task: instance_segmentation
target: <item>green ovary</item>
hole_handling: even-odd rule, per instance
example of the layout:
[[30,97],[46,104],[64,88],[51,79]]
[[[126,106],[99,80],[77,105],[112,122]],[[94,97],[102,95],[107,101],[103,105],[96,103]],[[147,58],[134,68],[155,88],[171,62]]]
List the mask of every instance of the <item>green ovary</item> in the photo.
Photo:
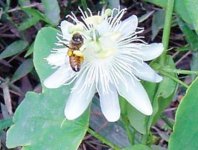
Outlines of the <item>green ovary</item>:
[[113,56],[114,54],[117,50],[116,46],[116,42],[111,36],[107,35],[106,36],[102,36],[98,38],[96,39],[98,40],[92,40],[88,41],[85,43],[86,51],[85,53],[88,53],[86,54],[88,59],[92,59],[96,58],[99,59],[103,59]]

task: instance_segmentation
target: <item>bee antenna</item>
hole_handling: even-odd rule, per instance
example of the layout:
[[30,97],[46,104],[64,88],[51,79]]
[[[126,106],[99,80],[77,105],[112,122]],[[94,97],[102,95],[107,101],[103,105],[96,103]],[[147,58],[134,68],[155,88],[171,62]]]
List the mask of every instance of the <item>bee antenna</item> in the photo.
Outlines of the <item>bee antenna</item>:
[[68,48],[71,49],[68,45],[62,42],[60,43],[62,44]]

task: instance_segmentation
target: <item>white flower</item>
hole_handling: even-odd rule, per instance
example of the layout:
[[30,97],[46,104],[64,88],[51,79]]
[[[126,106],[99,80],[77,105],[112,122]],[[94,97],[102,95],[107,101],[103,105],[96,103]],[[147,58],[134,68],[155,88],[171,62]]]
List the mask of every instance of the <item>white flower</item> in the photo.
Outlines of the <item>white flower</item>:
[[[126,11],[126,9],[119,10],[117,9],[109,10],[111,9],[104,10],[97,15],[93,15],[88,8],[89,14],[80,10],[82,14],[81,21],[77,19],[73,13],[67,16],[68,18],[72,19],[73,23],[66,21],[62,21],[60,26],[62,33],[58,38],[58,43],[56,44],[62,46],[58,49],[54,49],[53,53],[48,56],[47,60],[49,64],[54,66],[58,69],[44,81],[44,85],[49,88],[57,88],[65,84],[75,83],[72,89],[66,104],[65,111],[65,115],[68,120],[72,120],[78,118],[88,107],[95,93],[98,92],[100,99],[101,110],[108,121],[112,122],[118,120],[120,116],[119,95],[123,97],[134,107],[145,115],[152,115],[152,107],[148,96],[144,88],[141,84],[139,79],[140,79],[152,82],[159,82],[163,79],[148,65],[143,61],[148,61],[156,58],[163,52],[163,45],[160,43],[146,44],[137,34],[144,30],[138,27],[138,18],[134,15],[122,21],[121,19]],[[68,48],[64,44],[69,45],[69,42],[75,33],[80,33],[84,39],[84,43],[80,50],[84,57],[84,61],[81,65],[81,68],[79,72],[73,71],[69,63],[69,58],[67,55]]]

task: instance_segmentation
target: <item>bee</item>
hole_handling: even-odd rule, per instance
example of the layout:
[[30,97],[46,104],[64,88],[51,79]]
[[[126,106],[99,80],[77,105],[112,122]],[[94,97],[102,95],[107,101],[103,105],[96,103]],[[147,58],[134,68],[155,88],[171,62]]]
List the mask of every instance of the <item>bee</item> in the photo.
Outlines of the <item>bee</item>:
[[82,35],[78,33],[75,33],[72,37],[70,43],[69,41],[69,46],[67,45],[64,46],[68,47],[68,51],[67,54],[69,57],[69,62],[71,67],[73,71],[78,72],[80,71],[81,64],[82,64],[84,60],[84,56],[83,55],[80,51],[80,49],[84,42]]

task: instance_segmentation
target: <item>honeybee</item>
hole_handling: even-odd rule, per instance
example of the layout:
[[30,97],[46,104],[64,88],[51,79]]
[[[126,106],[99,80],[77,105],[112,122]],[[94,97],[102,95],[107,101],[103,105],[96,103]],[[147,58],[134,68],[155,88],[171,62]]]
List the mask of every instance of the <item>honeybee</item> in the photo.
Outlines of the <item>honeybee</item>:
[[69,62],[71,67],[73,71],[77,72],[80,71],[81,64],[82,64],[84,60],[84,56],[83,55],[80,51],[81,46],[82,46],[84,41],[82,35],[78,33],[75,33],[72,37],[71,41],[69,43],[69,47],[68,45],[64,45],[68,47],[68,50],[67,54],[69,57]]

